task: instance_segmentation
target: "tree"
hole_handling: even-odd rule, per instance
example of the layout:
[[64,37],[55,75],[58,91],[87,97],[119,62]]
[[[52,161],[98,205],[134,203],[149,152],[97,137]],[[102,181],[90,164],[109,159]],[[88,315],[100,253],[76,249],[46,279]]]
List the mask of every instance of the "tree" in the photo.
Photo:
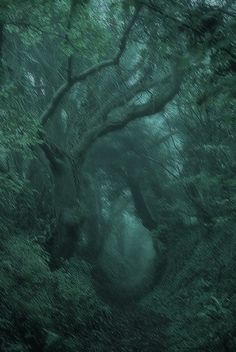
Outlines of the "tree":
[[[0,321],[4,336],[1,348],[5,351],[42,349],[46,351],[63,350],[90,350],[87,331],[92,330],[92,339],[99,351],[111,351],[111,343],[119,350],[131,349],[180,351],[189,350],[229,350],[233,344],[233,308],[227,307],[227,299],[233,302],[234,255],[230,249],[234,248],[235,212],[235,103],[235,57],[233,37],[235,26],[235,5],[230,1],[209,2],[205,1],[127,1],[23,0],[20,5],[17,1],[2,1],[0,5],[0,149],[0,222],[3,235],[0,243],[3,265],[0,270],[5,280],[0,288],[3,308],[9,302],[9,311],[4,308],[4,321]],[[119,308],[111,312],[111,299],[122,305],[143,298],[130,316]],[[148,344],[136,334],[135,341],[130,338],[133,326],[138,326],[143,313],[146,317],[144,331]],[[111,335],[109,321],[116,330],[122,330],[130,322],[125,342]],[[40,285],[33,280],[38,275],[46,290],[34,297],[40,303],[31,302],[30,296]],[[17,271],[21,264],[20,251],[29,253],[28,261]],[[26,310],[29,318],[22,329],[18,322]],[[101,342],[97,333],[99,325],[108,339]],[[88,295],[89,312],[86,316],[86,293],[79,292],[81,287]],[[16,282],[22,282],[22,289],[16,292]],[[189,311],[180,303],[188,301],[190,306]],[[8,298],[4,287],[13,290]],[[109,304],[101,303],[99,293]],[[194,323],[194,316],[199,316],[200,322]],[[32,303],[25,305],[24,297]],[[17,326],[15,333],[9,326]],[[154,331],[160,325],[160,334]],[[9,338],[14,334],[14,344]]]

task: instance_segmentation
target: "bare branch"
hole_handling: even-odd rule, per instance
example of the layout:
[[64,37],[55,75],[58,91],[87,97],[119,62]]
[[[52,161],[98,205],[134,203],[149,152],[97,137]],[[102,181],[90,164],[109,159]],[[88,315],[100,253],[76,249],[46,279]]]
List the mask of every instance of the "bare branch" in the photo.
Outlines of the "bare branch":
[[132,28],[135,23],[138,16],[140,10],[142,6],[140,5],[138,6],[137,6],[134,14],[131,20],[123,34],[123,35],[120,41],[119,49],[116,55],[113,60],[115,61],[113,62],[118,64],[120,59],[122,55],[125,50],[128,38]]
[[[69,44],[70,44],[69,33],[71,29],[72,25],[73,18],[73,14],[75,6],[75,2],[72,0],[71,0],[70,7],[70,9],[67,24],[67,29],[65,37],[65,42]],[[70,81],[72,77],[73,63],[73,54],[72,54],[68,57],[67,64],[67,79],[68,83]]]
[[[85,135],[76,154],[76,159],[80,161],[84,159],[86,154],[88,150],[95,141],[103,136],[108,134],[122,129],[128,125],[131,122],[146,116],[152,116],[162,111],[167,104],[169,102],[178,94],[181,85],[183,73],[182,75],[182,69],[178,68],[174,70],[174,73],[169,81],[170,88],[167,90],[163,89],[163,93],[157,96],[151,101],[147,103],[140,105],[135,105],[131,106],[125,117],[123,119],[116,121],[109,121],[93,128],[88,131]],[[168,78],[164,78],[163,82],[166,82]]]
[[41,122],[43,126],[46,125],[46,124],[51,116],[55,111],[60,102],[67,92],[70,90],[71,86],[70,82],[66,82],[58,89],[52,98],[44,112],[42,114],[40,118]]
[[100,72],[104,68],[115,65],[119,64],[120,59],[125,50],[131,30],[138,16],[141,7],[137,7],[133,16],[129,23],[128,27],[124,32],[120,42],[119,48],[116,54],[112,59],[103,61],[102,62],[91,67],[78,75],[73,77],[61,86],[56,92],[49,103],[48,106],[41,116],[42,125],[46,125],[48,121],[57,108],[60,102],[67,92],[77,83],[84,81],[88,77],[94,74]]
[[130,102],[137,94],[144,92],[156,86],[161,82],[153,79],[146,80],[142,79],[132,86],[127,88],[124,92],[123,94],[117,94],[109,101],[104,105],[100,111],[98,111],[98,118],[100,121],[101,117],[104,121],[107,119],[107,115],[115,109],[124,106]]

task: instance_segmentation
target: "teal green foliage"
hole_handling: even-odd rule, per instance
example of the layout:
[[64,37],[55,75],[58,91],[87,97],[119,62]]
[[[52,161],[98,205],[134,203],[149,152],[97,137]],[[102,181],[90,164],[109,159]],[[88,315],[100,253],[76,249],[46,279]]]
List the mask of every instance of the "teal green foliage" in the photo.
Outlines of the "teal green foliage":
[[104,27],[96,13],[85,6],[79,6],[78,13],[76,17],[76,21],[72,21],[72,27],[68,34],[69,38],[69,42],[63,43],[62,47],[62,51],[68,56],[78,51],[81,55],[87,57],[85,58],[91,57],[91,64],[95,64],[110,55],[110,47],[112,38],[111,37]]
[[49,267],[49,258],[39,245],[21,235],[10,235],[8,239],[1,243],[0,293],[1,301],[1,316],[0,323],[2,351],[14,351],[21,348],[23,352],[30,350],[36,346],[44,346],[45,351],[70,351],[80,346],[80,331],[83,327],[96,321],[96,317],[102,314],[107,308],[97,297],[89,279],[89,267],[84,263],[75,261],[67,265],[62,269],[52,272]]
[[[0,351],[5,352],[93,352],[158,352],[219,352],[236,350],[236,239],[236,190],[235,59],[233,37],[235,30],[235,8],[229,16],[227,7],[218,13],[225,18],[214,28],[204,27],[204,19],[212,19],[208,7],[198,6],[198,2],[174,1],[144,1],[155,8],[143,8],[127,39],[127,46],[118,66],[106,68],[74,86],[60,101],[46,127],[41,126],[40,117],[70,75],[75,76],[103,60],[112,59],[119,48],[119,41],[139,1],[131,1],[0,0],[0,27],[4,27],[0,47],[0,232]],[[147,226],[157,254],[144,290],[122,290],[122,276],[130,284],[133,273],[137,272],[144,253],[141,240],[130,244],[134,270],[124,272],[125,244],[123,230],[117,219],[130,207],[139,219],[140,229]],[[160,114],[134,121],[118,132],[106,135],[106,130],[115,128],[124,117],[150,104],[173,84],[171,72],[178,60],[183,68],[183,82],[174,101]],[[114,213],[110,210],[121,194],[129,194],[129,200]],[[82,163],[78,151],[91,142],[91,147]],[[119,248],[115,257],[111,249],[115,242]],[[107,127],[98,139],[101,125]],[[114,238],[110,243],[111,229],[115,229]],[[109,254],[102,257],[105,248]]]
[[40,143],[39,133],[41,129],[38,121],[33,114],[33,111],[25,111],[24,106],[25,102],[25,98],[21,89],[25,89],[19,83],[19,86],[8,83],[6,83],[2,88],[0,92],[0,104],[6,108],[0,110],[1,119],[0,120],[0,146],[7,151],[11,150],[14,151],[22,152],[28,157],[32,154],[31,147],[37,143]]

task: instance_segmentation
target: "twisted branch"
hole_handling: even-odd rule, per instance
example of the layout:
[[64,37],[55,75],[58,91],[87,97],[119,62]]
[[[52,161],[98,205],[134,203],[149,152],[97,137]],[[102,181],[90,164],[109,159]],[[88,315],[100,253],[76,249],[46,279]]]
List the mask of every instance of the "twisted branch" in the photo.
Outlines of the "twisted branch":
[[135,23],[139,13],[141,6],[136,8],[135,12],[121,38],[119,47],[117,52],[113,58],[108,60],[105,60],[89,68],[77,76],[71,77],[68,81],[61,85],[52,98],[44,112],[42,114],[40,118],[43,126],[45,126],[50,118],[53,114],[57,108],[60,102],[65,95],[75,84],[83,81],[90,76],[99,72],[103,69],[114,65],[118,65],[122,55],[124,52],[128,41],[129,35]]

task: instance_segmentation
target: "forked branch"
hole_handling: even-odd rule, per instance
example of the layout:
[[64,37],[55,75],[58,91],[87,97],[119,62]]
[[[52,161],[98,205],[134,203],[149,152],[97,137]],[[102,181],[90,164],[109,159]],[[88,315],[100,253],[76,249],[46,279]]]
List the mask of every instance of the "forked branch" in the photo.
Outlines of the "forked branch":
[[141,6],[136,8],[135,12],[121,38],[118,50],[114,57],[111,59],[103,61],[91,67],[80,74],[76,76],[70,78],[68,81],[61,85],[52,98],[44,112],[42,113],[41,118],[42,125],[45,126],[50,118],[53,114],[57,108],[62,99],[65,95],[75,84],[83,81],[90,76],[99,72],[103,69],[107,67],[119,64],[120,59],[124,52],[129,38],[130,33],[135,23],[139,13]]
[[181,67],[177,66],[174,71],[171,77],[167,77],[162,81],[163,85],[168,81],[170,87],[166,90],[164,87],[161,94],[156,96],[148,102],[144,104],[140,105],[135,105],[131,106],[124,117],[116,121],[108,121],[97,126],[89,130],[82,140],[79,148],[77,151],[75,158],[77,160],[84,160],[86,154],[88,150],[95,141],[103,136],[108,134],[122,129],[128,125],[131,122],[146,116],[152,116],[162,111],[165,107],[178,93],[182,82],[183,73]]

